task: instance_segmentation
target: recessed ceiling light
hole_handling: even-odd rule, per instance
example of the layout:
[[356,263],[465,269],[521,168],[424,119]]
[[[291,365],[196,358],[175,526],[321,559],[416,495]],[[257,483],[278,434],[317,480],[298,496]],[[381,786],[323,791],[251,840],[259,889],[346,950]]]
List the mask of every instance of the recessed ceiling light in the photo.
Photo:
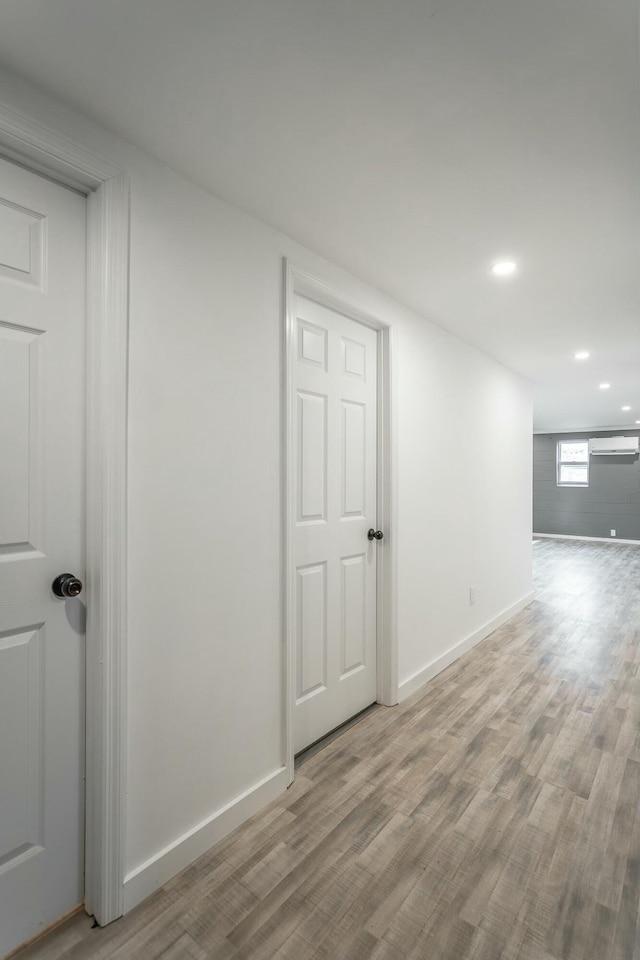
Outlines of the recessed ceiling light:
[[502,277],[512,276],[517,271],[517,266],[515,262],[511,261],[500,261],[493,264],[491,271],[495,276]]
[[598,386],[601,390],[605,390],[610,388],[610,384],[608,383],[602,383]]
[[631,406],[627,405],[621,407],[622,411],[623,411],[627,412],[631,410]]
[[640,424],[640,420],[636,420],[636,422],[635,420],[636,424]]
[[580,351],[575,354],[575,359],[578,360],[584,360],[588,359],[590,355],[589,352],[585,351]]

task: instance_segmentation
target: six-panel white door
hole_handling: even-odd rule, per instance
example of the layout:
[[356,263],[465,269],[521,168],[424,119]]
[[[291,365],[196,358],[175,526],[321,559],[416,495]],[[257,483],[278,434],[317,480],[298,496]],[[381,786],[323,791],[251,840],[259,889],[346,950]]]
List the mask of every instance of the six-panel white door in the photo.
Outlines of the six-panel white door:
[[84,597],[67,601],[54,598],[50,585],[57,575],[68,572],[82,578],[84,561],[85,287],[85,199],[7,161],[0,160],[0,957],[83,900],[84,761]]
[[294,456],[296,480],[294,613],[295,617],[296,702],[294,716],[294,749],[299,752],[376,700],[376,555],[381,545],[366,538],[369,529],[376,526],[377,492],[377,332],[303,297],[296,297],[294,383],[295,425]]

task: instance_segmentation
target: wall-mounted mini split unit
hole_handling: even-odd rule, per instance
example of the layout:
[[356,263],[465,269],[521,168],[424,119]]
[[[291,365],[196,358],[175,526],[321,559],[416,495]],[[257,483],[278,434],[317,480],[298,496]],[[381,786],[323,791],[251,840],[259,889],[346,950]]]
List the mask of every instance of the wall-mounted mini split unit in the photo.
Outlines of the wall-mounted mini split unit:
[[601,437],[599,438],[591,438],[589,441],[589,453],[594,456],[609,455],[607,456],[622,455],[634,455],[639,453],[639,437]]

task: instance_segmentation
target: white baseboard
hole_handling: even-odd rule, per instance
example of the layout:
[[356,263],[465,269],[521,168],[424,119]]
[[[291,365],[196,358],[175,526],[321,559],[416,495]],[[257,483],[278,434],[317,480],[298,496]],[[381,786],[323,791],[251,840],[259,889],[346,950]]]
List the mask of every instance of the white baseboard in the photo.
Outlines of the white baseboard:
[[399,684],[399,703],[406,699],[465,653],[532,602],[534,598],[534,592],[532,591],[512,605],[504,610],[493,619],[452,647],[416,673]]
[[608,538],[568,535],[564,535],[540,533],[533,533],[532,537],[539,538],[544,538],[566,540],[571,540],[595,542],[603,544],[623,544],[640,546],[640,540],[616,538]]
[[240,795],[126,875],[124,882],[124,908],[125,914],[158,889],[182,869],[187,866],[285,790],[287,786],[287,769],[282,767],[272,773]]

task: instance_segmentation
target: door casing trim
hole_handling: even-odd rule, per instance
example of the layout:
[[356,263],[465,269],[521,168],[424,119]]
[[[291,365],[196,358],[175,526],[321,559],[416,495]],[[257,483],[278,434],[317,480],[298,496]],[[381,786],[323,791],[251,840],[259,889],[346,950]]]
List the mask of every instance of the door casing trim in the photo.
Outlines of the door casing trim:
[[282,508],[283,523],[282,562],[284,645],[284,662],[283,759],[289,785],[294,779],[294,727],[296,662],[295,653],[295,564],[294,543],[295,521],[295,467],[292,454],[295,448],[293,390],[294,376],[295,296],[301,295],[377,331],[378,337],[378,488],[377,521],[385,534],[384,545],[378,552],[377,583],[377,702],[389,706],[398,704],[398,669],[396,611],[397,530],[394,482],[396,460],[393,395],[393,348],[394,328],[364,308],[354,298],[284,258],[284,314],[282,350],[285,375],[282,380],[282,435],[283,457]]
[[126,761],[125,738],[126,733],[127,465],[127,408],[130,192],[128,175],[121,169],[65,137],[0,103],[0,155],[87,196],[87,306],[86,601],[88,611],[86,653],[86,779],[85,908],[102,926],[122,915],[124,905]]

